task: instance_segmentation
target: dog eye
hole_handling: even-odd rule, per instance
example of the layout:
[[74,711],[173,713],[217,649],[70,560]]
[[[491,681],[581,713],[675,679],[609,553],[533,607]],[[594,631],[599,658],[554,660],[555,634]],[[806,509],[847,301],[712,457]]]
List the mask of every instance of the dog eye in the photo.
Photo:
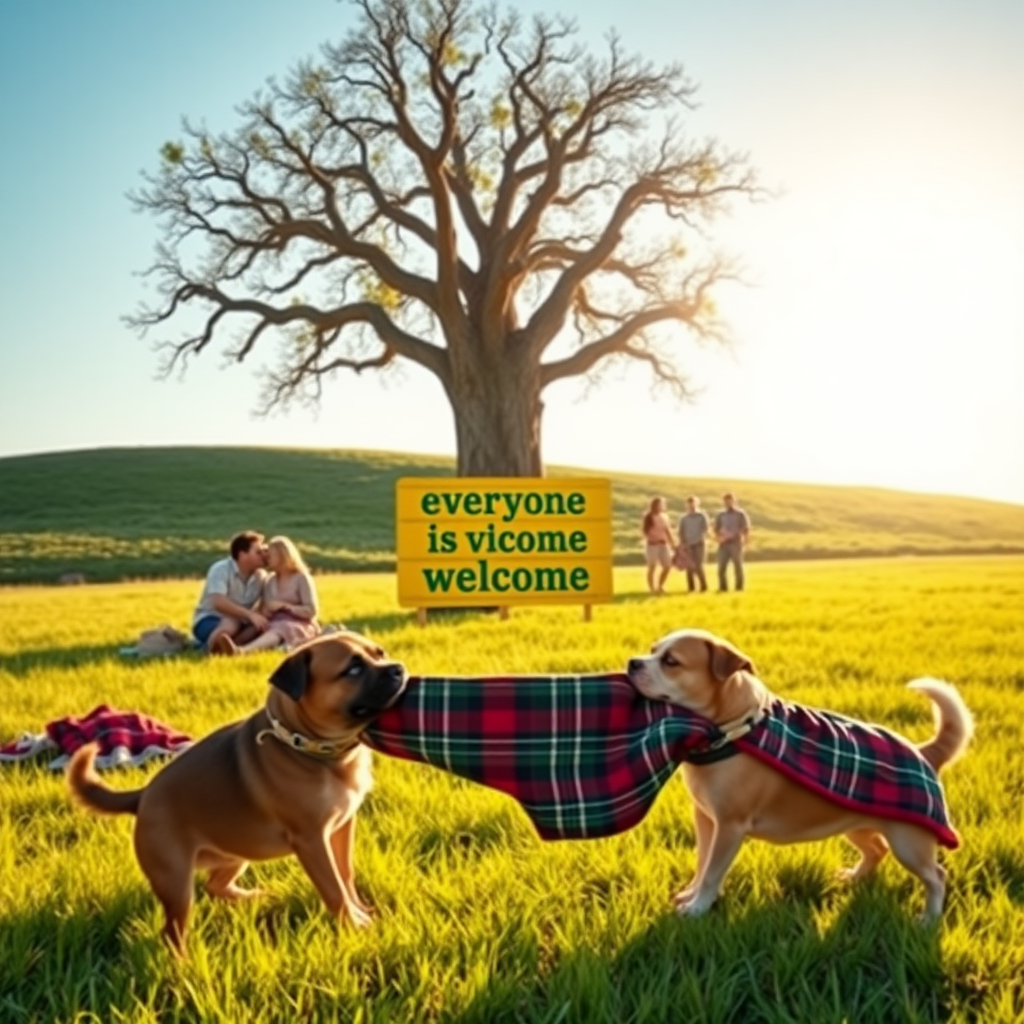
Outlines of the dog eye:
[[680,663],[670,652],[666,652],[662,658],[662,662],[665,666],[672,667],[678,666]]
[[344,674],[350,676],[356,676],[362,673],[365,667],[362,659],[358,657],[354,657],[350,662],[349,665]]

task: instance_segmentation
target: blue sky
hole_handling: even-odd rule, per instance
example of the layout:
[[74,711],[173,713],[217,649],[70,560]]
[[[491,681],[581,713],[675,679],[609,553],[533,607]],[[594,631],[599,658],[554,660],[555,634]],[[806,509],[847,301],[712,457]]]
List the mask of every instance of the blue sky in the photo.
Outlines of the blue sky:
[[[518,5],[571,14],[593,48],[613,26],[627,46],[659,62],[681,60],[701,89],[689,131],[745,152],[779,197],[764,206],[738,208],[717,237],[742,259],[753,286],[720,297],[737,340],[729,353],[681,349],[701,394],[692,406],[653,393],[641,367],[612,377],[597,391],[564,382],[545,393],[544,452],[547,463],[744,479],[864,484],[1024,501],[1024,5],[1017,0],[772,0],[553,2]],[[382,380],[342,377],[329,386],[321,410],[254,419],[260,359],[229,369],[214,351],[193,362],[182,380],[157,381],[153,351],[120,321],[147,295],[141,278],[159,234],[152,219],[133,213],[126,197],[186,116],[215,130],[232,128],[236,105],[353,23],[349,5],[328,0],[164,0],[95,2],[3,0],[0,17],[0,456],[58,449],[119,445],[234,444],[372,448],[453,453],[452,419],[438,384],[413,367]]]

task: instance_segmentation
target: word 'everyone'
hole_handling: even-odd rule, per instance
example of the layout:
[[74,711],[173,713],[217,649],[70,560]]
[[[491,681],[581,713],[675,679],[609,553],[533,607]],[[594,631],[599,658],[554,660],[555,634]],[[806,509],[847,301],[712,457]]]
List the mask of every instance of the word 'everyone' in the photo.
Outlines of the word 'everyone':
[[428,516],[437,516],[443,511],[450,516],[461,514],[471,516],[501,516],[501,522],[511,523],[521,512],[527,516],[582,516],[586,509],[586,496],[578,491],[565,494],[558,492],[464,492],[454,491],[450,492],[428,492],[423,495],[420,505],[422,512]]

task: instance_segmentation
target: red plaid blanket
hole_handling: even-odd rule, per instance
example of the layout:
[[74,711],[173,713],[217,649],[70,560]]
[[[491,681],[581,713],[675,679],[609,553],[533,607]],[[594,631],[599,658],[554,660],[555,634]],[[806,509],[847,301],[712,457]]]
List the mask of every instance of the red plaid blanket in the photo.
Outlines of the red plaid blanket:
[[[366,743],[384,754],[432,765],[511,795],[523,806],[542,839],[594,838],[624,831],[639,823],[680,763],[724,737],[713,723],[684,709],[644,698],[621,673],[595,675],[470,678],[411,678],[403,697],[364,732]],[[959,842],[947,819],[943,793],[936,774],[910,743],[885,729],[775,699],[766,718],[747,735],[734,741],[737,747],[837,803],[883,817],[911,821],[933,830],[941,843],[954,848]]]
[[100,747],[96,761],[97,767],[136,766],[156,757],[172,756],[192,744],[191,738],[144,714],[114,709],[106,705],[99,705],[84,716],[70,716],[48,722],[43,735],[26,734],[18,740],[0,747],[0,761],[24,760],[43,752],[55,752],[59,754],[48,766],[55,770],[62,769],[75,751],[87,743],[96,741]]
[[706,746],[716,732],[714,725],[684,710],[645,699],[622,674],[572,676],[526,676],[479,679],[453,678],[411,678],[400,702],[380,716],[364,733],[366,744],[385,754],[429,764],[504,792],[520,802],[543,839],[593,838],[622,832],[640,822],[689,749]]

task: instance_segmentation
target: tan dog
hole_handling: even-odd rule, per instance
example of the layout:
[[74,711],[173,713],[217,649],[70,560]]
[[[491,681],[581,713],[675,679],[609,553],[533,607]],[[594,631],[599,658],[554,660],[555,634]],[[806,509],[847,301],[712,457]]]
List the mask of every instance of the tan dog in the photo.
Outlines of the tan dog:
[[371,784],[370,751],[360,743],[359,732],[400,695],[408,678],[403,665],[387,659],[379,644],[349,631],[317,639],[296,650],[274,671],[265,707],[248,719],[221,728],[175,758],[142,789],[120,792],[106,788],[93,773],[94,746],[77,751],[68,768],[69,788],[82,803],[99,812],[136,814],[134,845],[140,865],[166,912],[165,936],[174,948],[182,952],[196,868],[208,871],[206,890],[212,895],[234,900],[258,894],[235,885],[249,861],[296,855],[333,916],[361,926],[369,922],[368,910],[359,899],[354,882],[353,847],[355,815]]
[[[924,884],[926,892],[925,920],[934,920],[941,914],[945,895],[945,871],[936,861],[936,836],[923,826],[862,814],[827,800],[741,750],[726,759],[703,765],[684,763],[684,776],[694,802],[697,857],[696,877],[673,898],[679,913],[696,916],[707,911],[717,898],[725,876],[747,836],[778,843],[810,841],[843,833],[861,853],[860,863],[842,874],[851,881],[868,875],[891,849],[898,860]],[[701,630],[679,630],[656,642],[649,657],[630,659],[628,677],[645,696],[683,706],[711,720],[727,735],[764,709],[772,697],[747,657],[722,639]],[[933,680],[923,680],[911,684],[934,701],[939,729],[933,739],[917,747],[920,754],[936,771],[962,753],[974,731],[970,712],[952,685]]]

